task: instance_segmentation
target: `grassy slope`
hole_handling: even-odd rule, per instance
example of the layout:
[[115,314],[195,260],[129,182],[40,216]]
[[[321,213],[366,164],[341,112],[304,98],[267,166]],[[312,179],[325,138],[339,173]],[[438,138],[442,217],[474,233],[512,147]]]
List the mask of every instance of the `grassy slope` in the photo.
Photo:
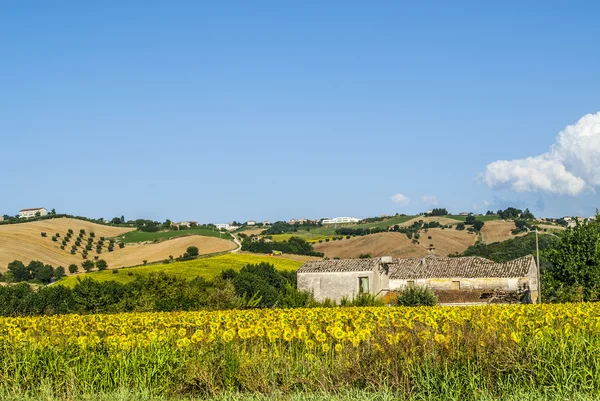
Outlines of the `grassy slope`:
[[[255,264],[263,262],[271,263],[279,270],[297,270],[303,263],[303,262],[272,256],[259,256],[244,254],[228,254],[224,255],[198,259],[190,261],[119,269],[116,274],[111,270],[82,274],[66,277],[57,283],[71,287],[75,285],[78,277],[82,278],[89,277],[99,281],[107,281],[112,280],[123,283],[135,280],[136,276],[142,276],[161,271],[174,276],[192,279],[196,277],[213,278],[218,275],[221,271],[228,269],[240,270],[244,266],[248,264]],[[132,272],[133,276],[129,276],[128,272]]]
[[[128,243],[142,242],[167,239],[184,236],[195,235],[207,236],[219,238],[219,231],[205,228],[195,228],[190,230],[172,231],[144,232],[135,230],[119,236],[119,240]],[[231,239],[230,235],[226,233],[221,233],[221,239]]]
[[[498,215],[485,215],[483,216],[475,216],[477,220],[483,221],[484,222],[496,220],[500,220]],[[448,215],[444,217],[447,217],[455,220],[464,222],[465,221],[467,216],[452,215]]]
[[357,228],[386,228],[397,224],[399,225],[414,218],[416,216],[395,216],[384,220],[370,223],[350,224],[339,224],[323,225],[322,227],[314,228],[309,231],[302,230],[295,233],[281,234],[273,235],[272,238],[275,241],[283,241],[288,239],[293,236],[297,236],[307,240],[316,241],[322,238],[322,240],[336,236],[335,231],[338,228],[344,227],[356,229]]

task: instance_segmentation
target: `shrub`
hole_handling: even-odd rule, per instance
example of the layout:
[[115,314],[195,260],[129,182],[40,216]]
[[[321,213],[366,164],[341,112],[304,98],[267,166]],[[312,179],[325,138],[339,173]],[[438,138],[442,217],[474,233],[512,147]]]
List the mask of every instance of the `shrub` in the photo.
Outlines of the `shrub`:
[[148,261],[147,260],[143,260],[143,264],[146,265]]
[[90,232],[89,235],[92,239],[93,238],[95,237],[95,233],[94,232]]
[[109,245],[107,249],[109,253],[110,252],[113,252],[114,248],[113,245]]
[[190,246],[186,249],[186,253],[191,257],[197,257],[199,254],[199,249],[195,246]]
[[52,240],[53,242],[57,242],[57,237],[56,236],[52,236]]
[[431,240],[432,238],[432,236],[428,236],[428,239]]
[[54,269],[54,276],[57,280],[58,279],[62,278],[65,274],[65,269],[61,266],[59,266]]
[[74,233],[72,229],[68,229],[68,234],[72,235]]
[[117,269],[113,269],[112,272],[112,274],[118,274],[119,272],[119,270]]
[[437,298],[431,289],[426,287],[412,286],[407,286],[407,287],[398,292],[396,300],[397,305],[402,306],[433,306],[437,304]]
[[129,271],[128,271],[127,275],[129,276],[133,276],[133,272]]
[[362,259],[368,259],[372,257],[371,254],[360,254],[359,258]]
[[60,233],[55,233],[55,236],[58,238],[60,238]]
[[347,234],[346,239],[350,239],[351,237],[352,236],[348,235]]
[[102,237],[101,235],[100,240],[102,243],[105,239],[105,237],[103,236]]
[[94,262],[90,261],[91,260],[85,260],[81,265],[87,273],[88,272],[94,267]]
[[41,232],[41,236],[43,237],[47,237],[47,233],[45,232]]
[[93,245],[90,244],[86,245],[86,249],[87,251],[91,251],[92,250],[92,246]]
[[98,270],[99,271],[106,270],[108,266],[106,261],[101,259],[96,262],[95,265]]
[[465,230],[465,223],[461,222],[456,225],[456,230],[461,230],[459,231]]
[[85,229],[80,229],[80,232],[79,230],[80,235],[86,234],[85,233]]
[[120,249],[124,248],[125,244],[122,242],[119,243],[119,247]]
[[78,266],[76,264],[73,264],[69,265],[68,269],[71,274],[76,273],[78,270]]
[[97,256],[96,254],[94,257],[94,261],[95,259],[97,261],[99,258],[98,254]]

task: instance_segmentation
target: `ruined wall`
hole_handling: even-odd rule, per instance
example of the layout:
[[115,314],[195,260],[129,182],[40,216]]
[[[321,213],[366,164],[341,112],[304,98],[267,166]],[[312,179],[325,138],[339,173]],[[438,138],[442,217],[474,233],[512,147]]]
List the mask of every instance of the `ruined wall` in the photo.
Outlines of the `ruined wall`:
[[[510,291],[517,291],[530,281],[527,277],[521,278],[460,278],[429,279],[422,279],[414,280],[414,285],[428,287],[434,290],[453,290],[452,282],[456,281],[460,283],[460,290],[489,290],[498,289]],[[400,289],[408,284],[408,280],[390,279],[389,287],[393,290]]]

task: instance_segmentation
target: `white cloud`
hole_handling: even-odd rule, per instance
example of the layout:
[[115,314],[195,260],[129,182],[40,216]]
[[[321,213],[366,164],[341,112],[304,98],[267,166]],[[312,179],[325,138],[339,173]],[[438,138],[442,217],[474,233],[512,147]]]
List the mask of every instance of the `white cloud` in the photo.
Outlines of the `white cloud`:
[[392,202],[393,202],[400,205],[407,205],[410,203],[410,199],[406,196],[402,194],[399,193],[394,195],[391,198]]
[[425,195],[420,198],[423,203],[430,204],[434,206],[437,206],[439,202],[438,201],[436,197],[437,196]]
[[514,191],[518,192],[539,191],[564,195],[578,195],[586,189],[593,189],[600,186],[600,112],[584,116],[575,125],[570,125],[560,132],[549,152],[543,154],[522,159],[510,160],[501,160],[488,164],[482,176],[484,181],[489,187],[508,186]]

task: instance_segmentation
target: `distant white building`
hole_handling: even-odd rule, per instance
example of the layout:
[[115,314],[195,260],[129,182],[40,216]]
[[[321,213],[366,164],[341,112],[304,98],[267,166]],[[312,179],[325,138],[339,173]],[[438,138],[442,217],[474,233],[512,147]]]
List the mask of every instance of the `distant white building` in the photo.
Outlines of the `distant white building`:
[[270,221],[266,220],[264,222],[263,220],[263,225],[267,226],[270,225]]
[[360,222],[361,219],[360,219],[353,217],[335,217],[337,218],[329,219],[325,219],[321,222],[324,224],[335,224],[352,223],[356,223]]
[[44,216],[48,214],[47,210],[44,208],[31,208],[27,209],[23,209],[19,211],[19,217],[22,218],[30,218],[35,217],[38,212],[40,216]]
[[247,224],[245,225],[252,226],[256,225],[256,221],[252,220],[251,220],[245,223]]
[[215,227],[220,230],[223,229],[227,230],[228,231],[233,231],[239,228],[239,226],[235,226],[231,224],[227,223],[223,224],[215,224]]

